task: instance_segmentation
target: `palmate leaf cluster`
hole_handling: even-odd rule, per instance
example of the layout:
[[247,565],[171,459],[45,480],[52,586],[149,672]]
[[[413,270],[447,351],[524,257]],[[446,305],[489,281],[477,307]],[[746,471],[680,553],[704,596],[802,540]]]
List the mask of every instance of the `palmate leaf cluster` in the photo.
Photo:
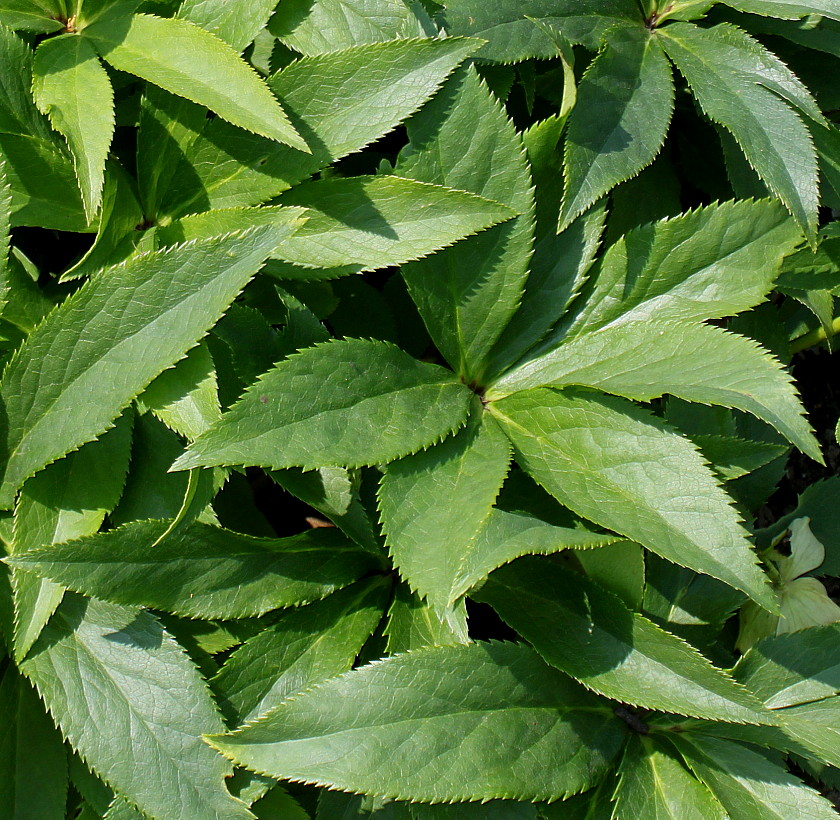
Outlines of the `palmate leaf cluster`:
[[789,515],[753,525],[794,450],[820,464],[824,458],[788,369],[792,353],[832,336],[840,284],[840,133],[837,129],[840,7],[834,0],[529,0],[183,0],[0,0],[0,348],[3,357],[0,471],[0,819],[175,820],[677,819],[821,820],[837,814],[824,794],[840,780],[840,624],[820,576],[840,576],[837,478],[812,485]]

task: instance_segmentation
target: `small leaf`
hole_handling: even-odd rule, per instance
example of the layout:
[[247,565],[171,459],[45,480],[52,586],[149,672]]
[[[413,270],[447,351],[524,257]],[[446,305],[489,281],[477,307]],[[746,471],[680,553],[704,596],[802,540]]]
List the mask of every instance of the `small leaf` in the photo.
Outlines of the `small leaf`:
[[241,235],[233,235],[139,256],[98,275],[60,305],[27,339],[6,367],[0,387],[7,420],[7,454],[0,496],[0,506],[10,506],[17,488],[34,472],[105,431],[119,412],[163,370],[179,360],[207,331],[254,274],[283,235],[295,229],[294,221],[281,228],[258,228]]
[[381,577],[356,584],[309,605],[283,613],[278,621],[245,642],[234,651],[211,683],[220,700],[220,705],[232,727],[256,719],[293,694],[308,689],[315,684],[349,670],[362,646],[376,627],[383,614],[389,590],[385,579]]
[[15,30],[25,30],[38,33],[48,33],[60,30],[64,25],[57,19],[61,14],[62,10],[59,0],[4,0],[0,9],[0,24]]
[[615,794],[616,817],[638,820],[726,820],[726,812],[705,786],[689,773],[681,762],[665,748],[653,740],[636,737],[629,742],[618,771],[618,783]]
[[740,744],[706,736],[673,733],[669,737],[685,759],[688,766],[705,784],[731,817],[755,820],[790,820],[791,816],[803,820],[831,820],[837,816],[831,804],[816,792],[788,773],[785,769],[769,760],[759,752]]
[[15,820],[19,818],[56,818],[64,816],[67,797],[67,765],[63,739],[46,713],[43,704],[26,680],[21,677],[13,665],[7,665],[0,681],[0,813],[4,820]]
[[494,420],[488,418],[467,428],[437,446],[390,464],[383,475],[379,496],[382,525],[396,568],[411,587],[436,608],[443,610],[454,602],[462,591],[458,582],[474,548],[509,468],[510,444]]
[[198,618],[245,618],[259,615],[273,609],[311,602],[345,586],[377,566],[377,560],[368,552],[354,548],[341,534],[332,529],[318,529],[280,539],[257,538],[198,523],[174,531],[156,546],[151,546],[166,529],[169,522],[145,521],[133,523],[98,535],[13,556],[7,563],[33,571],[82,593],[123,605],[138,605]]
[[90,38],[105,60],[119,70],[134,74],[173,93],[205,106],[233,124],[257,134],[289,145],[303,152],[309,152],[306,141],[302,139],[277,100],[255,72],[224,42],[198,26],[183,19],[137,14],[130,17],[106,18],[84,29],[83,36]]
[[708,30],[687,23],[674,23],[661,29],[662,46],[684,76],[707,116],[725,127],[737,141],[750,164],[766,184],[782,201],[808,236],[813,237],[817,227],[818,181],[817,155],[808,129],[788,101],[777,96],[781,90],[777,81],[780,63],[740,29],[723,23]]
[[751,693],[713,665],[689,644],[659,628],[646,618],[629,610],[617,596],[606,591],[584,576],[565,570],[545,559],[526,557],[495,571],[477,593],[477,599],[493,606],[507,623],[534,646],[544,659],[601,695],[636,706],[716,720],[774,725],[778,720]]
[[798,19],[813,14],[824,16],[836,20],[840,20],[840,10],[832,0],[782,0],[724,0],[727,5],[742,11],[786,19]]
[[277,4],[274,0],[183,0],[178,9],[178,17],[194,23],[230,45],[235,51],[240,52],[246,48],[266,25]]
[[466,192],[392,176],[379,175],[370,177],[329,178],[298,185],[277,200],[281,204],[307,207],[307,219],[301,230],[278,246],[275,257],[305,268],[335,268],[327,271],[298,270],[286,278],[318,279],[400,265],[419,258],[511,218],[516,213],[506,206]]
[[201,734],[222,730],[222,724],[206,686],[184,652],[151,614],[76,596],[67,596],[20,669],[35,685],[65,737],[97,775],[151,816],[172,816],[173,812],[182,820],[247,820],[252,817],[244,804],[228,795],[223,779],[230,774],[230,766],[202,743]]
[[343,339],[311,347],[290,357],[261,377],[212,429],[197,439],[174,465],[174,469],[190,469],[197,466],[252,465],[278,469],[297,466],[310,469],[326,466],[359,466],[389,462],[436,443],[465,422],[474,395],[449,372],[438,366],[419,362],[396,347],[382,342]]
[[753,597],[760,605],[777,612],[775,597],[728,499],[691,443],[673,432],[649,413],[624,401],[570,389],[563,392],[539,389],[520,393],[489,405],[514,444],[517,461],[562,503],[592,521],[628,537],[669,560],[717,578]]
[[773,709],[815,701],[840,693],[840,625],[814,627],[795,633],[768,638],[758,643],[743,656],[733,670],[733,675]]
[[269,24],[269,32],[290,48],[309,56],[338,51],[355,46],[398,39],[432,37],[437,33],[421,3],[401,0],[285,0],[277,9]]
[[91,43],[80,36],[69,34],[43,41],[36,50],[34,61],[33,97],[41,112],[47,115],[54,128],[65,137],[73,157],[87,217],[91,221],[101,205],[106,161],[113,134],[115,122],[113,92],[110,80]]
[[[559,672],[554,673],[526,646],[494,643],[421,649],[395,656],[337,677],[281,704],[264,718],[232,734],[208,738],[213,746],[247,767],[279,778],[316,783],[334,788],[421,802],[476,800],[513,796],[523,800],[554,799],[586,789],[602,777],[623,741],[622,725],[607,706]],[[390,693],[384,702],[377,693]]]
[[822,762],[835,767],[840,767],[840,698],[832,697],[819,701],[787,708],[780,712],[785,734],[792,738]]
[[653,161],[661,149],[667,132],[674,106],[672,70],[658,40],[645,27],[620,28],[608,34],[606,46],[582,77],[578,91],[578,101],[569,116],[565,148],[565,193],[560,219],[561,230],[617,184],[633,177]]

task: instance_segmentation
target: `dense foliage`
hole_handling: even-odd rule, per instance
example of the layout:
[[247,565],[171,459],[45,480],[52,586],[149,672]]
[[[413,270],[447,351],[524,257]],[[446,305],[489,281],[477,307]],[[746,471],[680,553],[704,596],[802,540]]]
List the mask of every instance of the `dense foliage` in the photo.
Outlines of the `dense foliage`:
[[811,428],[788,367],[795,353],[832,342],[840,264],[840,14],[839,0],[279,0],[0,0],[0,397],[2,401],[0,619],[0,820],[304,820],[567,820],[820,820],[832,818],[840,765],[840,609],[830,597],[840,573],[840,480],[821,468],[834,430]]

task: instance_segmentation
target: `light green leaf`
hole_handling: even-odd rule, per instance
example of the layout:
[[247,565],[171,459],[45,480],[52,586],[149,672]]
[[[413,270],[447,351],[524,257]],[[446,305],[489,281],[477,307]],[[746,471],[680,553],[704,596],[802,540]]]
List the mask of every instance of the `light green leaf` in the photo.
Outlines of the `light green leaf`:
[[579,43],[592,50],[597,49],[605,32],[616,25],[642,24],[642,17],[637,4],[629,0],[531,0],[526,7],[518,0],[448,0],[443,24],[449,33],[479,37],[489,42],[476,54],[480,59],[501,62],[515,62],[534,57],[544,59],[556,57],[557,49],[553,39],[529,18],[544,20],[572,43]]
[[458,583],[473,551],[509,468],[510,444],[494,419],[479,419],[479,423],[470,425],[457,435],[430,449],[407,457],[389,465],[380,483],[379,502],[383,530],[396,567],[404,580],[434,607],[442,611],[454,602],[463,591]]
[[546,666],[532,650],[522,645],[492,643],[422,649],[396,656],[347,673],[284,702],[263,719],[232,734],[209,738],[212,745],[242,764],[275,777],[310,782],[346,790],[425,802],[480,800],[513,795],[522,800],[553,799],[588,788],[602,777],[623,741],[622,725],[607,706],[563,675]]
[[20,668],[35,685],[65,737],[100,778],[151,816],[177,816],[183,820],[246,820],[252,816],[244,804],[229,796],[223,781],[232,769],[202,742],[201,734],[222,730],[222,724],[206,686],[184,652],[149,613],[68,595]]
[[654,740],[637,736],[631,739],[624,753],[618,772],[618,782],[615,794],[615,817],[638,820],[726,820],[726,812],[705,786],[690,774],[678,759]]
[[633,177],[654,160],[663,145],[674,107],[674,93],[672,70],[658,40],[642,26],[635,28],[620,28],[608,35],[607,44],[582,77],[578,91],[578,101],[569,116],[565,148],[565,192],[560,218],[560,228],[565,227],[617,184]]
[[713,665],[689,644],[657,627],[653,622],[627,608],[618,596],[604,590],[585,576],[564,569],[545,559],[526,557],[495,571],[474,597],[491,605],[516,632],[529,641],[545,660],[601,695],[633,705],[691,716],[740,723],[775,724],[778,720],[746,689]]
[[764,200],[730,202],[712,205],[632,230],[608,249],[580,299],[580,308],[538,347],[540,352],[556,347],[559,340],[608,325],[617,325],[649,319],[691,321],[721,318],[734,315],[760,303],[771,289],[784,256],[792,252],[802,239],[795,225],[778,204]]
[[840,698],[833,697],[820,701],[791,707],[783,710],[780,715],[785,733],[800,744],[819,760],[834,767],[840,767]]
[[490,404],[490,408],[514,443],[517,461],[560,501],[582,517],[622,534],[669,560],[717,578],[753,597],[760,605],[777,612],[776,600],[733,508],[693,445],[646,411],[624,401],[576,390],[556,391],[538,388]]
[[212,33],[239,52],[252,42],[267,23],[277,4],[276,0],[184,0],[178,10],[178,17],[189,21]]
[[807,0],[803,2],[799,0],[724,0],[727,5],[742,11],[785,19],[798,19],[813,14],[824,16],[836,20],[840,20],[840,10],[833,0]]
[[[90,442],[77,451],[66,456],[35,475],[24,484],[16,505],[13,526],[13,539],[9,551],[10,555],[94,534],[98,531],[106,514],[116,506],[125,482],[131,446],[132,417],[128,415],[117,420],[117,424],[97,441]],[[25,656],[62,599],[64,591],[62,587],[23,569],[11,568],[11,581],[14,594],[15,630],[13,637],[14,654],[19,660]]]
[[105,60],[119,70],[134,74],[173,93],[205,106],[232,124],[267,138],[284,143],[304,152],[309,149],[277,100],[255,72],[225,43],[209,32],[184,19],[156,17],[152,15],[137,14],[130,17],[109,18],[93,24],[84,30],[84,36],[90,38]]
[[476,40],[448,39],[376,43],[334,53],[297,60],[272,77],[269,84],[310,144],[311,155],[249,134],[218,120],[206,124],[203,134],[182,151],[182,162],[168,178],[169,188],[160,209],[161,215],[177,216],[195,211],[263,203],[334,161],[360,149],[390,131],[427,101],[456,66],[480,45]]
[[252,465],[278,469],[296,466],[311,469],[326,466],[360,466],[389,462],[436,443],[464,423],[474,395],[448,371],[436,365],[419,362],[394,346],[384,342],[340,339],[308,348],[286,359],[259,379],[213,428],[197,439],[174,465],[175,469],[222,465]]
[[12,196],[6,173],[6,164],[0,156],[0,315],[3,315],[7,304],[10,288],[10,274],[9,267]]
[[481,377],[487,355],[520,303],[533,242],[533,197],[532,184],[520,138],[505,112],[471,67],[458,72],[436,98],[408,123],[409,146],[402,152],[396,171],[399,175],[471,192],[508,206],[520,216],[426,259],[404,266],[402,272],[410,292],[437,347],[468,383]]
[[8,450],[0,496],[0,506],[10,506],[17,488],[34,472],[105,431],[118,413],[164,369],[180,359],[211,327],[286,233],[297,227],[293,221],[282,228],[257,228],[248,232],[142,255],[97,276],[64,302],[33,332],[6,367],[0,389],[8,424],[7,443]]
[[648,401],[668,394],[690,401],[739,409],[751,413],[774,427],[815,460],[822,462],[819,444],[804,416],[804,409],[795,391],[790,377],[778,361],[751,339],[727,332],[714,326],[671,321],[647,320],[608,326],[580,336],[506,374],[486,392],[487,398],[492,399],[536,387],[578,385],[592,387],[630,399]]
[[415,260],[513,217],[515,212],[506,206],[469,193],[397,177],[383,175],[325,179],[301,184],[279,198],[278,203],[306,207],[307,220],[297,234],[283,242],[275,252],[275,257],[305,268],[332,268],[336,270],[296,271],[287,278],[318,279],[394,266]]
[[269,23],[269,32],[289,47],[305,55],[315,55],[338,51],[355,46],[398,39],[430,37],[435,36],[436,31],[421,3],[410,0],[284,0]]
[[40,111],[48,116],[54,128],[65,137],[73,157],[87,217],[91,221],[101,205],[106,161],[114,130],[115,123],[113,90],[107,74],[90,42],[72,33],[43,41],[36,50],[34,60],[33,97]]
[[168,526],[168,522],[145,521],[133,523],[98,535],[10,557],[8,563],[28,569],[82,593],[116,603],[143,606],[197,618],[239,618],[256,616],[277,608],[315,601],[346,585],[378,566],[372,553],[355,548],[335,529],[318,529],[280,539],[257,538],[198,523],[176,530],[155,547],[151,546]]
[[384,631],[387,638],[386,650],[390,655],[428,646],[444,646],[470,643],[468,632],[466,608],[463,600],[443,612],[439,612],[410,590],[407,584],[401,583],[397,587],[388,613]]
[[43,819],[64,817],[67,794],[67,764],[63,740],[38,697],[26,680],[20,676],[13,665],[7,665],[0,681],[0,815],[6,820]]
[[684,76],[707,116],[727,129],[737,141],[750,164],[768,186],[783,202],[806,234],[813,237],[817,227],[818,181],[817,155],[808,129],[789,103],[790,93],[786,93],[792,75],[782,73],[783,65],[742,31],[724,23],[709,29],[701,29],[689,23],[674,23],[660,30],[662,46]]
[[790,820],[793,816],[799,820],[835,820],[836,812],[827,800],[759,752],[740,744],[702,735],[673,733],[668,736],[685,759],[688,766],[720,802],[733,820]]
[[777,708],[815,701],[840,693],[840,624],[817,627],[765,639],[757,644],[743,656],[733,670],[734,675],[771,708]]
[[314,684],[348,671],[366,640],[375,629],[383,614],[389,592],[387,579],[380,577],[355,584],[320,601],[284,613],[278,621],[238,647],[212,681],[213,688],[218,694],[221,708],[232,727],[261,716],[291,695],[310,688]]

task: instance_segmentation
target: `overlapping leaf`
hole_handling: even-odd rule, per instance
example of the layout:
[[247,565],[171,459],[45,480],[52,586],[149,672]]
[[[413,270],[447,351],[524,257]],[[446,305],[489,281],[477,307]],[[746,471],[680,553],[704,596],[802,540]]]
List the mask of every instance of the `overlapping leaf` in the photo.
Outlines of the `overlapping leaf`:
[[176,530],[156,544],[170,522],[144,521],[39,551],[16,555],[8,561],[88,595],[121,604],[139,605],[200,618],[240,618],[258,615],[270,610],[314,601],[350,583],[378,565],[370,552],[356,548],[335,530],[314,530],[282,539],[257,538],[198,523]]

